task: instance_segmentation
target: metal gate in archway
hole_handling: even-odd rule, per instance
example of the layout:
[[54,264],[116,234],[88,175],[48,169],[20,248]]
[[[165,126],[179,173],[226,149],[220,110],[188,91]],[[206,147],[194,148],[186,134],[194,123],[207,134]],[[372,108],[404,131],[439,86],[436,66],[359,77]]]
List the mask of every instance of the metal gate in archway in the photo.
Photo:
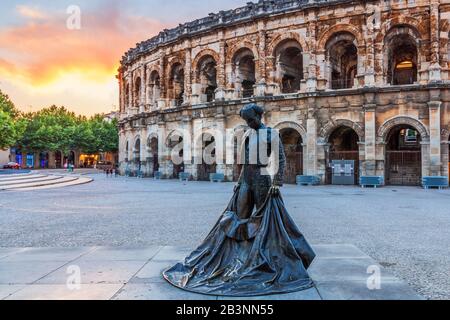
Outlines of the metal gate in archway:
[[329,153],[328,162],[326,168],[326,184],[332,184],[332,173],[331,162],[334,160],[354,160],[355,162],[355,166],[354,171],[355,179],[354,184],[357,185],[359,184],[359,174],[360,176],[359,170],[360,172],[359,165],[359,151],[334,151]]
[[292,151],[286,152],[286,158],[285,179],[285,183],[290,184],[295,184],[296,182],[296,177],[303,174],[303,153],[298,151],[294,151],[290,150]]
[[386,151],[386,183],[390,185],[411,186],[419,186],[421,183],[422,168],[421,161],[421,151]]

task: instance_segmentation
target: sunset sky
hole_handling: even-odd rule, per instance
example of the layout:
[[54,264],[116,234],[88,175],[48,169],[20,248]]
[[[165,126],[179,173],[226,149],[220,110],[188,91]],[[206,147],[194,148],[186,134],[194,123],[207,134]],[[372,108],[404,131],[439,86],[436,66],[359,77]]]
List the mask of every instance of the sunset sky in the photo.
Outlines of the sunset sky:
[[[130,47],[155,35],[165,28],[175,27],[180,23],[205,16],[210,13],[242,6],[249,1],[245,0],[132,0],[125,1],[113,0],[61,0],[15,1],[0,1],[0,89],[9,95],[18,107],[25,111],[37,110],[55,104],[64,106],[77,113],[88,115],[105,112],[118,108],[118,84],[115,78],[121,57]],[[67,7],[77,5],[81,10],[81,30],[71,30],[67,28]]]

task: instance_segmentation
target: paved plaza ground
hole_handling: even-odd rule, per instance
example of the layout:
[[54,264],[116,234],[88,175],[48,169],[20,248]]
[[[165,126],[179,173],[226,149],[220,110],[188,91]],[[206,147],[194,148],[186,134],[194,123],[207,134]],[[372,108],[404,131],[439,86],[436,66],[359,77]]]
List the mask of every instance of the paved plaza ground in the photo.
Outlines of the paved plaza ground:
[[[92,246],[147,248],[153,246],[168,246],[194,248],[207,234],[230,199],[233,187],[231,183],[215,184],[204,182],[183,183],[176,181],[127,178],[107,178],[102,175],[91,175],[96,180],[89,184],[60,189],[24,192],[0,192],[0,246],[4,248],[43,247],[87,248]],[[288,210],[309,241],[315,245],[352,244],[374,259],[390,273],[406,282],[419,294],[427,298],[440,299],[450,299],[450,190],[423,190],[419,188],[389,187],[378,189],[362,189],[355,187],[341,187],[327,186],[309,187],[285,186],[282,191]]]

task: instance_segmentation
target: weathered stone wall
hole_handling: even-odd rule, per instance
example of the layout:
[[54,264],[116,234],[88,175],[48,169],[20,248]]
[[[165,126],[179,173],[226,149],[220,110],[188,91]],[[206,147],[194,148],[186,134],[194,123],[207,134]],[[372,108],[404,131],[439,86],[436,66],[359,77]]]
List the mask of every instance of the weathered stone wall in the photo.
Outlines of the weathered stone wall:
[[[385,175],[387,137],[392,129],[399,125],[414,129],[420,133],[422,154],[422,175],[448,175],[448,144],[450,133],[449,51],[448,40],[449,33],[450,1],[425,0],[403,1],[298,1],[287,9],[286,1],[280,1],[276,9],[264,1],[244,8],[222,13],[167,31],[129,51],[123,59],[119,74],[121,116],[120,161],[122,170],[143,171],[147,176],[153,173],[154,152],[150,151],[149,140],[157,136],[161,147],[159,157],[160,171],[170,178],[173,168],[170,157],[161,153],[169,148],[166,138],[181,128],[193,133],[201,122],[204,128],[233,129],[244,125],[238,114],[241,107],[248,102],[256,102],[266,108],[265,120],[270,127],[296,130],[303,141],[303,174],[320,176],[324,182],[329,162],[330,136],[336,128],[344,126],[353,129],[358,136],[359,168],[361,175]],[[301,49],[302,63],[302,77],[299,88],[288,94],[282,94],[283,81],[277,48],[290,41],[297,43]],[[357,56],[354,66],[354,75],[339,89],[333,89],[337,82],[333,54],[340,51],[340,46]],[[200,81],[201,61],[206,56],[212,57],[216,64],[216,87],[213,101],[208,102]],[[243,98],[242,60],[237,60],[244,53],[253,57],[254,69],[253,97]],[[396,72],[399,59],[408,60],[413,67],[411,84],[395,85],[392,73]],[[174,88],[180,81],[173,72],[175,64],[183,67],[184,96],[181,103],[174,98]],[[156,71],[159,76],[158,99],[152,99],[155,84],[149,79]],[[225,173],[231,180],[233,168],[225,164],[217,166],[216,171]],[[186,164],[184,170],[196,177],[197,167]],[[135,147],[138,140],[140,146],[139,159],[135,159]],[[200,29],[190,34],[185,30]]]

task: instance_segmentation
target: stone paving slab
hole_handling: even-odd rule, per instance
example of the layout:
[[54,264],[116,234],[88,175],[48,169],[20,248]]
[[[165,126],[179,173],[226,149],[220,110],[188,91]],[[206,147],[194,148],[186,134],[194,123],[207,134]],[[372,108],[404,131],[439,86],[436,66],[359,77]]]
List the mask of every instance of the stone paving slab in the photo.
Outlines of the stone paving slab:
[[[160,274],[163,270],[182,260],[191,252],[192,248],[152,246],[141,248],[120,248],[102,247],[80,248],[0,248],[0,299],[79,300],[104,300],[108,299],[121,300],[256,300],[344,300],[353,299],[360,300],[375,299],[416,300],[422,298],[403,282],[389,274],[375,261],[353,245],[341,244],[332,245],[312,245],[318,256],[309,270],[310,274],[316,286],[307,290],[288,294],[256,297],[243,297],[233,298],[194,294],[174,287],[165,281]],[[367,284],[369,277],[368,268],[375,266],[380,270],[381,288],[377,290],[369,290]],[[74,267],[79,268],[81,284],[80,290],[71,290],[67,285]]]
[[113,297],[115,292],[119,291],[123,285],[119,284],[82,284],[79,290],[75,289],[70,290],[66,285],[38,285],[34,284],[26,287],[19,291],[7,297],[5,300],[109,300]]
[[62,267],[67,262],[51,261],[28,261],[4,262],[0,259],[0,284],[6,285],[9,284],[31,284]]
[[74,266],[79,267],[82,284],[103,284],[107,283],[112,284],[124,284],[130,281],[133,276],[142,268],[145,262],[141,261],[88,261],[78,260],[70,263],[66,268],[62,268],[44,277],[37,282],[39,284],[66,284],[70,270],[68,267]]
[[367,281],[337,281],[317,282],[316,287],[323,300],[420,300],[424,299],[421,297],[413,290],[403,282],[396,279],[390,280],[382,279],[380,289],[370,290],[367,286]]

